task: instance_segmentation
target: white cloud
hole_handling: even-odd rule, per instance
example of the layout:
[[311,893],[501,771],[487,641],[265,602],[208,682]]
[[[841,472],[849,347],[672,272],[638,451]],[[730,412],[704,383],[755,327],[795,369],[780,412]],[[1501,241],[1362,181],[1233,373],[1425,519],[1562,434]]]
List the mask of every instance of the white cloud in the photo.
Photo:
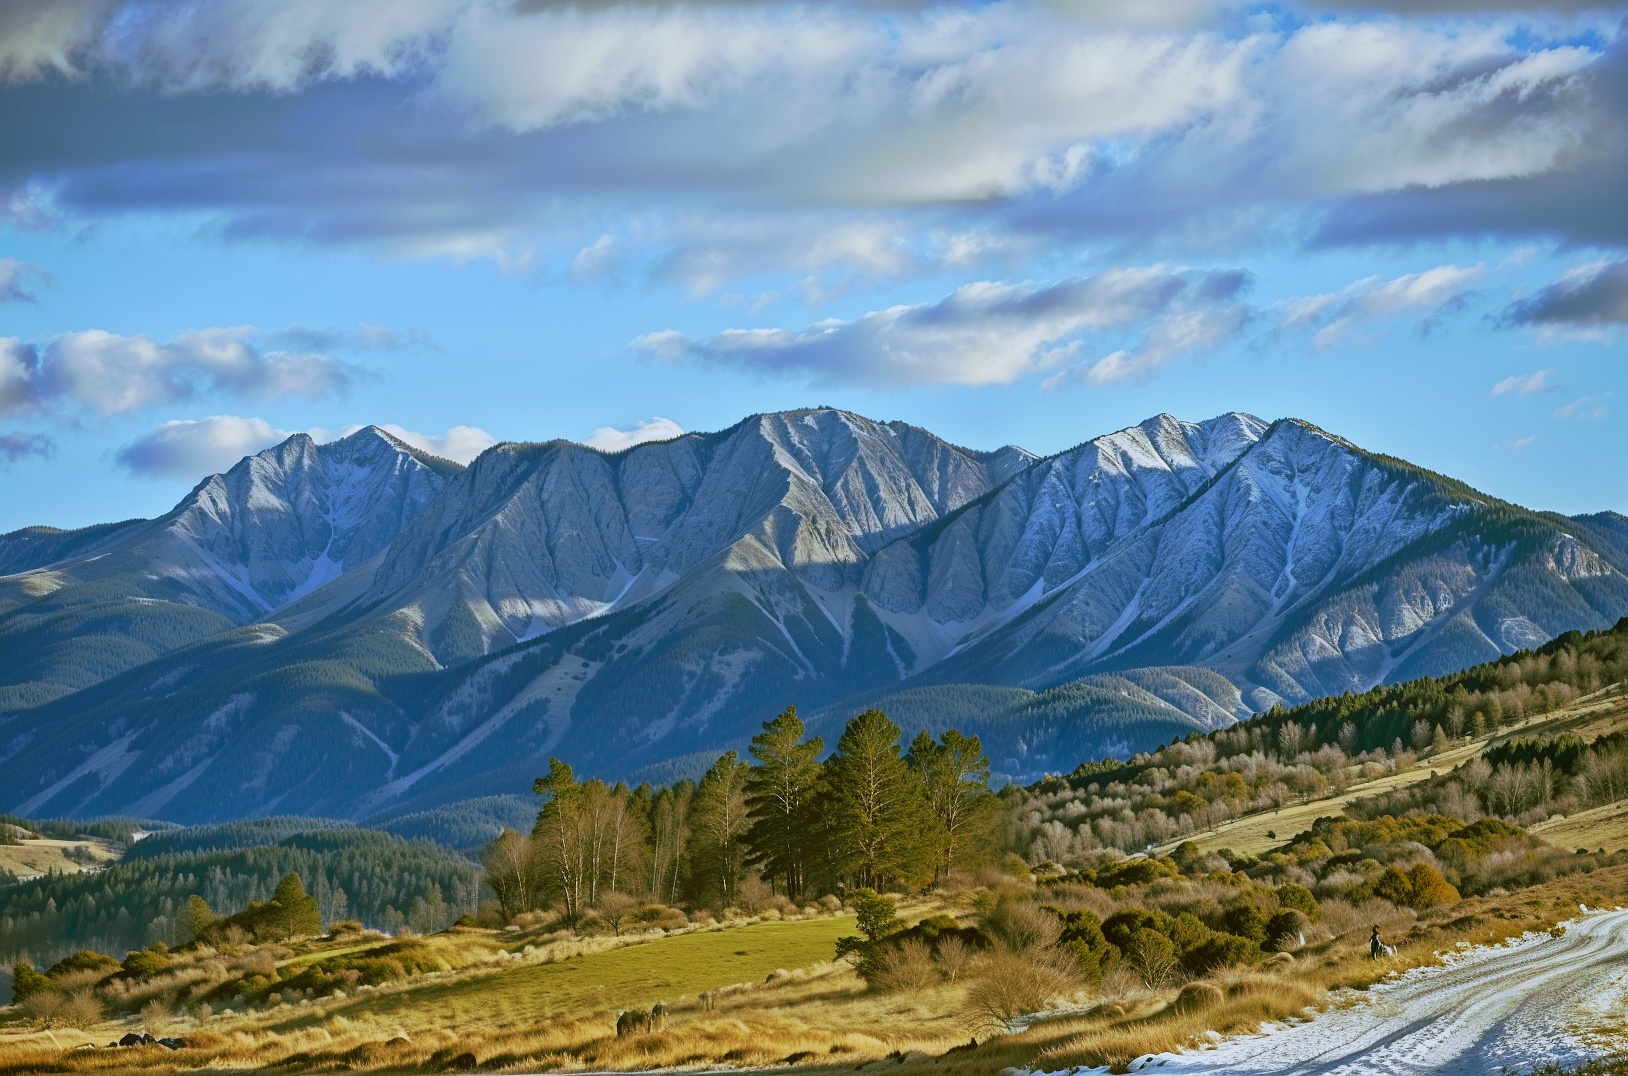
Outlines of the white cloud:
[[[14,173],[45,185],[67,213],[216,210],[240,229],[335,241],[383,242],[420,255],[467,257],[525,248],[531,227],[574,229],[625,211],[627,199],[722,221],[829,210],[871,225],[874,212],[891,213],[906,243],[834,242],[821,256],[874,276],[877,263],[919,257],[926,232],[987,229],[1063,242],[1154,233],[1202,243],[1285,210],[1314,216],[1342,197],[1434,189],[1479,180],[1522,180],[1566,167],[1605,138],[1597,82],[1609,48],[1563,42],[1613,39],[1604,21],[1599,35],[1529,32],[1539,17],[1249,19],[1225,5],[1089,0],[966,5],[630,4],[417,0],[350,5],[323,0],[202,0],[173,6],[130,0],[16,0],[0,16],[0,81],[62,72],[103,104],[129,86],[167,91],[141,105],[126,138],[80,150],[109,119],[85,110],[87,129],[47,132],[79,150],[70,166],[47,134],[9,163]],[[197,145],[178,144],[167,102],[184,93],[212,93]],[[368,140],[288,137],[291,114],[269,105],[322,83],[297,114],[313,130],[368,128]],[[724,256],[710,275],[750,272],[751,252],[720,243]],[[223,153],[220,131],[238,132],[253,152]],[[704,241],[687,263],[687,274],[706,277]]]
[[1508,441],[1495,443],[1493,448],[1511,451],[1521,451],[1531,446],[1538,439],[1536,435],[1527,435]]
[[1237,300],[1249,277],[1237,271],[1200,271],[1157,268],[1117,269],[1042,285],[983,282],[961,286],[939,302],[874,311],[851,321],[830,319],[802,329],[731,329],[695,342],[672,330],[640,336],[633,346],[653,358],[668,361],[686,359],[765,372],[807,374],[817,382],[891,388],[935,384],[1002,384],[1073,361],[1082,332],[1146,329],[1137,348],[1098,362],[1099,375],[1083,378],[1101,384],[1142,376],[1188,350],[1213,348],[1244,322],[1248,310]]
[[681,426],[669,419],[657,416],[645,421],[639,421],[632,428],[623,429],[607,426],[599,428],[582,443],[592,448],[609,453],[619,452],[638,444],[654,441],[668,440],[682,436],[685,432]]
[[278,429],[261,419],[224,415],[211,415],[201,420],[170,420],[120,448],[114,456],[117,463],[134,473],[193,482],[209,474],[224,472],[244,457],[278,444],[294,432]]
[[1510,375],[1499,382],[1489,391],[1489,399],[1510,393],[1522,397],[1535,394],[1559,391],[1561,386],[1549,380],[1557,371],[1551,368],[1537,371],[1527,375]]
[[296,396],[312,398],[345,393],[361,373],[357,367],[319,352],[275,349],[266,345],[266,335],[250,327],[193,330],[164,343],[143,335],[126,336],[95,330],[66,333],[39,350],[14,339],[0,340],[0,413],[31,408],[83,408],[105,415],[125,413],[152,406],[184,402],[205,395],[219,394],[258,400],[276,400]]
[[368,74],[398,75],[416,69],[434,35],[449,28],[453,18],[473,5],[470,0],[392,0],[364,5],[336,4],[320,0],[281,0],[273,6],[254,0],[208,0],[180,5],[152,5],[136,0],[10,0],[0,11],[0,77],[35,78],[51,73],[78,78],[105,69],[173,93],[211,89],[291,91],[321,80],[346,79]]
[[607,233],[602,235],[592,243],[579,250],[569,266],[568,273],[572,278],[580,280],[590,280],[603,276],[614,267],[620,254],[615,234]]
[[1436,317],[1463,307],[1483,274],[1481,266],[1446,265],[1386,280],[1376,275],[1361,279],[1336,292],[1294,298],[1281,303],[1280,333],[1312,332],[1314,345],[1320,351],[1341,342],[1354,327],[1366,322],[1376,322],[1411,314],[1424,314],[1421,328],[1428,328]]

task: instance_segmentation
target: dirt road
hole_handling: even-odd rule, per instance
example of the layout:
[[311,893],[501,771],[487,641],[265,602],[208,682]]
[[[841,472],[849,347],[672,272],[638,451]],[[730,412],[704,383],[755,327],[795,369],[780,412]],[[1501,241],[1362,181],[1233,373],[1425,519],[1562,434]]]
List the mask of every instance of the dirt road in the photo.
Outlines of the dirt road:
[[1353,1076],[1375,1074],[1492,1076],[1507,1068],[1519,1072],[1548,1061],[1571,1063],[1605,1052],[1598,1029],[1622,1026],[1628,991],[1628,910],[1590,914],[1572,923],[1562,937],[1534,936],[1507,945],[1466,951],[1442,967],[1417,969],[1374,987],[1363,1000],[1298,1024],[1223,1043],[1213,1049],[1138,1059],[1131,1069],[1171,1076],[1208,1076],[1221,1073],[1284,1076]]

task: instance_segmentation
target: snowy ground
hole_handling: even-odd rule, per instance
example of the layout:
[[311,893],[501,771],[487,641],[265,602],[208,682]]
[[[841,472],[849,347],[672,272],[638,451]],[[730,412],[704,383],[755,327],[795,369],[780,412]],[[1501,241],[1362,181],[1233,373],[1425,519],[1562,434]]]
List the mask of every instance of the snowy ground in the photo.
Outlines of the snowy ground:
[[1564,936],[1530,935],[1505,945],[1467,950],[1448,961],[1447,966],[1414,970],[1375,986],[1362,1000],[1307,1020],[1189,1053],[1152,1055],[1137,1060],[1130,1070],[1169,1076],[1209,1076],[1213,1074],[1272,1074],[1276,1076],[1331,1076],[1441,1074],[1492,1076],[1504,1071],[1521,1072],[1551,1060],[1571,1064],[1610,1051],[1601,1029],[1620,1026],[1628,993],[1628,910],[1590,914],[1570,924]]

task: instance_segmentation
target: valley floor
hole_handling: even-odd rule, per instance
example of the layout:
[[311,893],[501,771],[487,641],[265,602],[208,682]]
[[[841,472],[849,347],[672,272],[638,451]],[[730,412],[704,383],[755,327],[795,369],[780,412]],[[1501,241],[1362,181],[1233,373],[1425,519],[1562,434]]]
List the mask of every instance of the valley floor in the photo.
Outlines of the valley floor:
[[[1119,1072],[1142,1067],[1150,1051],[1196,1051],[1159,1057],[1159,1072],[1329,1075],[1379,1072],[1493,1073],[1501,1065],[1606,1053],[1623,1029],[1614,1026],[1628,985],[1628,911],[1589,915],[1552,938],[1546,931],[1590,908],[1628,902],[1628,867],[1611,867],[1498,897],[1468,899],[1395,930],[1399,956],[1373,964],[1357,931],[1305,948],[1289,966],[1217,975],[1225,999],[1197,1011],[1182,1009],[1173,989],[1078,997],[1017,1032],[986,1038],[968,1022],[964,991],[953,983],[906,994],[870,995],[847,966],[828,963],[835,938],[853,929],[847,915],[748,923],[633,939],[539,944],[501,932],[462,930],[424,940],[466,966],[345,998],[303,1000],[216,1014],[201,1027],[189,1018],[168,1029],[189,1042],[180,1052],[156,1047],[74,1052],[77,1042],[104,1043],[136,1027],[134,1023],[46,1033],[0,1028],[0,1076],[79,1072],[222,1073],[266,1069],[288,1072],[535,1072],[688,1069],[855,1071],[986,1076],[1012,1066],[1046,1073],[1106,1064]],[[617,1009],[668,1001],[667,1028],[618,1039],[612,1030]],[[336,942],[315,942],[288,963],[336,952]],[[923,904],[909,909],[914,916],[955,907]],[[1259,1037],[1258,1028],[1303,1020]],[[1208,1051],[1218,1034],[1237,1036]],[[710,1009],[698,996],[715,993]]]

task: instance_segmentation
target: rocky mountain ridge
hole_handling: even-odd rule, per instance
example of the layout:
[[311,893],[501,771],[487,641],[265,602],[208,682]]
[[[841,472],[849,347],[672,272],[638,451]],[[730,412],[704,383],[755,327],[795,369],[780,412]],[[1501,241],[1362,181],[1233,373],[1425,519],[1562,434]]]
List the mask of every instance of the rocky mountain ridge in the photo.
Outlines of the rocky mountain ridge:
[[[294,810],[354,816],[523,787],[552,753],[604,775],[666,776],[745,741],[767,717],[793,702],[833,726],[855,706],[881,699],[923,726],[950,720],[987,737],[1001,773],[1020,778],[1080,761],[1057,754],[1125,753],[1273,705],[1469,665],[1573,628],[1606,627],[1628,611],[1628,521],[1609,513],[1572,519],[1524,510],[1300,422],[1230,414],[1197,424],[1160,416],[1053,456],[964,450],[915,427],[819,408],[751,417],[731,428],[605,454],[570,442],[496,446],[463,470],[366,438],[347,449],[288,442],[202,484],[163,524],[188,586],[155,602],[188,625],[70,692],[0,695],[0,782],[26,810],[218,818]],[[132,574],[91,579],[93,558],[153,549],[152,524],[124,524],[85,538],[0,536],[0,565],[22,548],[70,553],[0,579],[0,639],[25,639],[36,666],[77,641],[40,635],[51,597]]]

